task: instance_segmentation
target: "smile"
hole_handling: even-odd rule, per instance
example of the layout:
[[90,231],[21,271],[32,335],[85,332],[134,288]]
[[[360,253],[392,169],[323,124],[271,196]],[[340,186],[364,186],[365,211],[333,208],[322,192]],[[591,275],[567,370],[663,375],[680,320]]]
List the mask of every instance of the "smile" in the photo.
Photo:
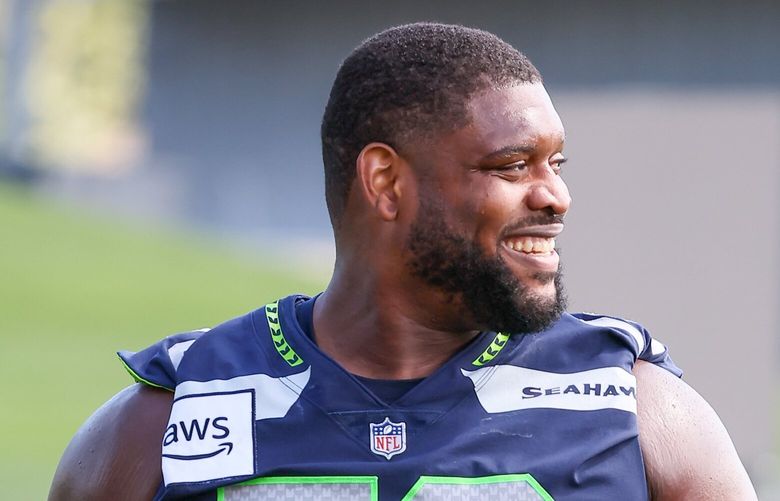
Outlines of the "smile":
[[505,245],[510,249],[527,254],[544,255],[551,254],[555,248],[555,239],[551,237],[520,236],[511,238],[505,240]]
[[523,273],[532,272],[554,273],[558,270],[559,262],[559,257],[555,247],[556,243],[555,237],[564,229],[562,225],[528,227],[523,229],[523,234],[517,234],[505,237],[502,241],[501,247],[505,250],[508,262],[525,270]]

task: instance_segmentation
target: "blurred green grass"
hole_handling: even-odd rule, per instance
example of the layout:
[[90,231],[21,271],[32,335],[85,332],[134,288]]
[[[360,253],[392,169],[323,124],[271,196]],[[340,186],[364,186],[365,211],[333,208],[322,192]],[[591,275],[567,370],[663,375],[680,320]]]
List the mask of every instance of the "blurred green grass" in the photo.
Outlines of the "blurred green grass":
[[63,206],[0,183],[0,378],[0,429],[3,435],[0,459],[0,479],[4,499],[32,500],[45,499],[59,457],[79,425],[105,400],[131,382],[113,353],[119,349],[138,350],[164,336],[175,332],[209,326],[259,307],[266,302],[293,292],[313,293],[325,286],[320,279],[309,278],[279,263],[259,258],[250,263],[215,243],[197,237],[160,228],[149,230]]

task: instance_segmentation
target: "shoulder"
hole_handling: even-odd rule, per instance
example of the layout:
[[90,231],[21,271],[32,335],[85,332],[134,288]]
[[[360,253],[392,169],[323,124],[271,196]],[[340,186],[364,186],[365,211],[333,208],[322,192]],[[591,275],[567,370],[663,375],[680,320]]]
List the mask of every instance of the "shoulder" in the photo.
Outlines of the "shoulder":
[[265,307],[226,321],[212,328],[205,328],[178,333],[167,337],[139,351],[119,351],[117,354],[125,368],[134,380],[145,385],[173,391],[180,382],[188,377],[188,371],[182,371],[182,367],[193,366],[196,373],[203,367],[208,367],[213,359],[223,357],[228,359],[244,350],[248,339],[252,337],[255,327],[255,318],[260,311],[264,311]]
[[66,449],[56,471],[49,496],[49,501],[128,499],[149,500],[154,496],[161,482],[161,467],[160,446],[171,408],[173,392],[136,384],[123,390],[97,410],[80,428]]
[[651,494],[654,500],[743,500],[756,499],[756,494],[726,430],[716,413],[702,397],[683,381],[671,373],[651,363],[639,361],[633,369],[637,380],[637,398],[639,435]]
[[684,373],[674,362],[670,356],[667,346],[652,336],[648,330],[640,323],[620,317],[591,313],[573,313],[566,315],[581,327],[589,332],[602,334],[601,338],[608,337],[623,344],[632,354],[634,361],[641,360],[649,362],[663,369],[680,378]]
[[[232,367],[238,358],[257,357],[256,353],[245,348],[254,330],[253,318],[258,311],[265,311],[264,307],[258,310],[227,321],[211,329],[201,329],[174,334],[138,352],[122,351],[118,353],[123,365],[137,383],[123,390],[97,410],[80,428],[66,449],[56,471],[50,492],[49,500],[96,500],[131,499],[147,500],[153,498],[162,482],[161,457],[161,446],[173,405],[174,391],[184,379],[218,367]],[[229,364],[214,364],[215,359],[231,360]]]
[[629,347],[636,357],[640,356],[648,347],[653,341],[648,332],[642,325],[636,322],[619,317],[601,314],[586,312],[580,312],[576,313],[571,313],[567,316],[579,327],[588,331],[606,333],[622,338]]

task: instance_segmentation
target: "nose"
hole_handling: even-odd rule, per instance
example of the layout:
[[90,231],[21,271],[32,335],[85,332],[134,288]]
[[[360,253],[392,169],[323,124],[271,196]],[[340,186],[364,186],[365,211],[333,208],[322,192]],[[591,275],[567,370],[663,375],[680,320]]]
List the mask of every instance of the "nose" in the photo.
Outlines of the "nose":
[[545,168],[545,172],[532,182],[526,197],[526,203],[529,209],[534,210],[550,210],[557,215],[564,215],[569,209],[571,202],[571,198],[567,187],[561,176]]

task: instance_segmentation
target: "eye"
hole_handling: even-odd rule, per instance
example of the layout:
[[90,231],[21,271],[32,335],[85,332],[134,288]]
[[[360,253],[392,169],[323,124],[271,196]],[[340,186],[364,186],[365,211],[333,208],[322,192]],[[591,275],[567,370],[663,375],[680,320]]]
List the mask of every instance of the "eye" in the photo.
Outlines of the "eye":
[[513,163],[495,167],[490,170],[492,170],[501,173],[509,173],[520,172],[526,169],[527,165],[526,161],[521,161]]
[[556,174],[560,174],[561,169],[563,164],[567,162],[569,160],[566,158],[559,158],[550,161],[550,164],[553,170]]
[[503,170],[515,170],[519,171],[524,169],[528,166],[527,165],[525,161],[519,161],[521,162],[516,162],[502,167]]

